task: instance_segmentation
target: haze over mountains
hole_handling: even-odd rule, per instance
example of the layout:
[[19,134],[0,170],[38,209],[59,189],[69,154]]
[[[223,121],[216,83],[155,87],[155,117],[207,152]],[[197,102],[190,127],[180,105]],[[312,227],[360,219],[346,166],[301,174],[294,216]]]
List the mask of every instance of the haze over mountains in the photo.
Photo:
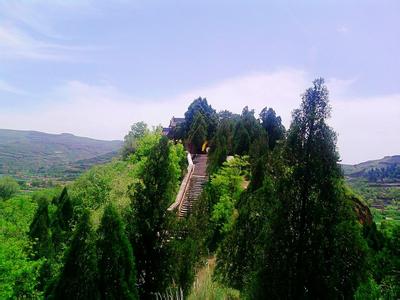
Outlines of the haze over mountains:
[[34,131],[22,131],[16,130],[0,129],[0,175],[10,175],[22,179],[32,177],[51,177],[63,179],[68,179],[76,177],[76,175],[87,169],[92,165],[109,161],[118,154],[123,141],[106,141],[76,136],[68,133],[58,134],[50,134]]

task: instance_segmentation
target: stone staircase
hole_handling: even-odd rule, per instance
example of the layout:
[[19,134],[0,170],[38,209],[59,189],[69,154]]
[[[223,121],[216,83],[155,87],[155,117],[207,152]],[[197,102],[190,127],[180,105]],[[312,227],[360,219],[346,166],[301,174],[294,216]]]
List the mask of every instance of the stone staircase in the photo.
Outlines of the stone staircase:
[[207,166],[207,155],[203,154],[198,154],[193,157],[194,170],[190,178],[189,182],[189,186],[184,196],[178,212],[179,217],[186,217],[191,212],[201,193],[202,193],[203,187],[207,180],[206,168]]

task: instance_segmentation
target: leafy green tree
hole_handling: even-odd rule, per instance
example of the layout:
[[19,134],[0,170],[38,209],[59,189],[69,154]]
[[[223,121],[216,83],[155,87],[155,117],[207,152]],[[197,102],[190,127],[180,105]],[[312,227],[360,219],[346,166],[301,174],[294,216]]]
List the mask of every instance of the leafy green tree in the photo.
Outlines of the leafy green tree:
[[32,242],[28,234],[30,225],[37,210],[37,202],[32,200],[30,195],[25,194],[12,197],[5,201],[0,201],[0,299],[38,299],[42,296],[38,288],[39,272],[43,264],[43,259],[33,260],[31,255],[32,249]]
[[121,150],[121,152],[123,159],[125,159],[136,151],[138,145],[137,144],[138,140],[144,136],[145,135],[149,133],[149,130],[147,124],[143,122],[137,122],[132,125],[130,130],[128,134],[124,137],[124,144]]
[[133,253],[131,246],[125,233],[123,223],[116,209],[110,203],[105,209],[98,232],[99,238],[97,244],[99,265],[98,265],[100,281],[99,282],[100,291],[102,299],[138,299],[138,294],[136,284],[136,271]]
[[224,163],[222,168],[217,173],[212,176],[210,184],[211,191],[214,196],[212,205],[211,220],[215,223],[216,231],[220,234],[225,234],[231,230],[235,219],[235,210],[234,210],[236,203],[244,189],[243,185],[246,177],[248,174],[248,169],[249,165],[247,157],[240,158],[236,156],[236,157],[229,161]]
[[140,175],[140,180],[133,186],[132,203],[132,213],[129,219],[129,234],[136,259],[136,263],[138,272],[138,284],[140,297],[148,298],[157,292],[163,292],[168,283],[167,262],[168,261],[166,248],[167,234],[167,208],[171,203],[177,186],[171,180],[174,175],[171,171],[169,155],[170,151],[170,146],[166,137],[161,137],[156,145],[150,149],[150,153],[144,163],[143,171]]
[[9,199],[19,191],[19,185],[16,180],[11,177],[7,176],[3,176],[5,177],[0,177],[0,200],[5,200]]
[[65,256],[65,262],[60,274],[51,287],[49,291],[49,299],[100,299],[98,280],[98,275],[97,260],[95,244],[95,238],[90,220],[89,212],[85,211],[83,214],[74,234],[70,245]]
[[260,116],[262,127],[266,130],[268,137],[269,150],[270,149],[274,149],[275,145],[278,140],[282,140],[284,138],[285,130],[284,125],[283,127],[281,117],[277,116],[275,112],[272,108],[268,108],[266,107],[261,111]]
[[191,153],[201,153],[203,143],[206,141],[207,133],[207,125],[204,118],[200,112],[197,112],[196,114],[193,122],[188,133],[188,137],[187,140],[189,144],[191,149]]

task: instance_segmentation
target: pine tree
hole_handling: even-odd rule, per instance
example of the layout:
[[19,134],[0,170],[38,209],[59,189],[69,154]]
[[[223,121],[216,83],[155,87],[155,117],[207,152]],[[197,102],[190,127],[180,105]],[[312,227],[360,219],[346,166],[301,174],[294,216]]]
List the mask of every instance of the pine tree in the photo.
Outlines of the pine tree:
[[261,112],[260,114],[260,118],[262,123],[262,126],[265,130],[267,132],[269,145],[269,149],[273,150],[277,141],[283,139],[285,133],[285,129],[282,123],[281,117],[277,116],[276,115],[275,111],[271,108],[269,108],[269,110],[266,106]]
[[33,242],[33,251],[35,259],[38,259],[42,257],[50,257],[52,254],[52,246],[49,227],[48,203],[45,198],[39,198],[38,203],[38,207],[30,226],[29,235]]
[[133,194],[131,200],[132,214],[129,220],[129,236],[136,259],[136,263],[138,274],[139,293],[141,298],[148,298],[157,292],[163,292],[166,286],[168,280],[167,265],[168,260],[166,247],[167,233],[167,208],[171,203],[174,193],[174,188],[171,182],[171,171],[169,159],[170,148],[167,137],[161,137],[159,143],[152,148],[146,161],[143,174],[140,174],[140,181],[134,185]]
[[207,170],[209,174],[216,172],[218,168],[222,166],[223,162],[225,162],[228,155],[232,153],[233,128],[233,120],[229,119],[222,119],[219,124],[215,135],[211,143],[211,148],[208,154],[208,163]]
[[325,120],[330,114],[327,89],[322,79],[317,79],[304,95],[300,109],[295,110],[284,153],[286,169],[279,180],[277,190],[279,200],[271,215],[270,226],[266,228],[268,237],[264,252],[265,259],[260,264],[258,274],[248,288],[251,299],[262,299],[267,297],[281,299],[322,299],[351,298],[363,274],[365,257],[365,243],[361,236],[359,226],[344,194],[341,171],[338,165],[338,155],[336,151],[336,136]]
[[44,289],[47,282],[52,276],[51,265],[51,261],[53,258],[54,252],[52,243],[51,238],[49,226],[48,203],[45,198],[39,198],[38,203],[38,208],[36,212],[32,222],[30,226],[29,235],[33,243],[32,249],[33,251],[33,258],[36,260],[41,259],[45,259],[39,271],[38,289],[42,291]]
[[52,238],[55,249],[58,254],[61,251],[64,243],[69,239],[71,234],[73,213],[73,208],[72,203],[69,197],[68,192],[65,186],[59,197],[53,199],[53,204],[57,207],[51,224],[52,234]]
[[249,154],[248,153],[251,141],[250,136],[248,132],[244,126],[242,121],[239,121],[236,125],[235,127],[233,141],[233,148],[234,154],[241,155]]
[[136,271],[133,253],[131,246],[125,233],[122,221],[116,209],[110,204],[105,209],[98,232],[99,238],[97,245],[99,260],[99,265],[98,263],[100,282],[100,291],[102,299],[138,299],[136,283]]
[[206,140],[207,136],[207,125],[204,118],[200,112],[197,112],[196,114],[193,122],[188,133],[188,141],[191,147],[191,153],[201,153],[201,149],[203,144]]
[[100,299],[98,283],[98,273],[94,234],[91,227],[90,217],[89,212],[85,211],[83,214],[74,234],[69,248],[66,253],[64,265],[59,276],[53,285],[49,297],[51,299]]
[[192,127],[198,113],[201,114],[205,121],[206,125],[205,129],[206,131],[206,138],[210,140],[213,136],[216,130],[218,122],[218,117],[215,110],[208,104],[207,99],[199,97],[192,102],[189,106],[187,112],[185,112],[185,132],[187,136],[189,132]]

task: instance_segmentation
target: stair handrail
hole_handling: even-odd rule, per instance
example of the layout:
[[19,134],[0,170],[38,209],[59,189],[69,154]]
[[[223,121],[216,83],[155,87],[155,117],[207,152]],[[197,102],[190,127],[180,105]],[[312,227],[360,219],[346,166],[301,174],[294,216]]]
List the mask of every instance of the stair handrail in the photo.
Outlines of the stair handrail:
[[180,209],[189,186],[190,180],[194,171],[195,166],[192,159],[192,156],[188,151],[187,156],[188,166],[186,175],[184,176],[174,203],[166,210],[170,211],[174,211],[178,208]]

